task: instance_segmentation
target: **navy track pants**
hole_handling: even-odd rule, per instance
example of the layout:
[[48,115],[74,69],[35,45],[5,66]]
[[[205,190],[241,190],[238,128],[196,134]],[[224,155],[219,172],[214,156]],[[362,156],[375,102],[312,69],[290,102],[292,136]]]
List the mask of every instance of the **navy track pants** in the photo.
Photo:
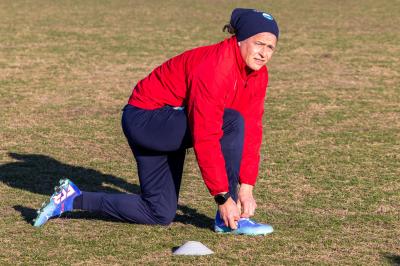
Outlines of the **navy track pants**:
[[[143,224],[157,224],[166,225],[172,222],[176,213],[186,149],[192,147],[191,135],[185,110],[177,110],[169,106],[164,107],[154,110],[147,110],[128,105],[123,109],[122,122],[122,127],[137,163],[141,191],[141,195],[119,193],[83,192],[78,205],[74,203],[74,208],[90,211],[100,211],[120,220]],[[244,121],[240,113],[232,109],[225,109],[223,120],[223,136],[220,141],[222,150],[224,156],[229,183],[229,190],[235,201],[237,200],[237,190],[244,137]]]

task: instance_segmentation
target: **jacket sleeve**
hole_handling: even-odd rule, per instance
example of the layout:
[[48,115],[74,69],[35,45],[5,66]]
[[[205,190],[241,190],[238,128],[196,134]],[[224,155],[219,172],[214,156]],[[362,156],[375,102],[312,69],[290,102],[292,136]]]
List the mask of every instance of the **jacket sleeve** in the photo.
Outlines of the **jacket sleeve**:
[[248,107],[244,113],[245,127],[245,131],[243,151],[241,164],[240,169],[240,183],[248,184],[254,186],[258,175],[260,158],[260,149],[262,141],[262,118],[264,111],[264,106],[265,96],[267,84],[267,79],[264,83],[255,94],[248,105]]
[[221,149],[220,140],[223,135],[222,127],[223,123],[225,93],[223,82],[224,77],[210,72],[207,75],[203,74],[192,77],[189,85],[190,89],[187,105],[189,123],[192,134],[193,144],[194,149],[200,170],[205,183],[209,191],[213,196],[221,192],[228,191],[228,180],[225,167],[225,161]]

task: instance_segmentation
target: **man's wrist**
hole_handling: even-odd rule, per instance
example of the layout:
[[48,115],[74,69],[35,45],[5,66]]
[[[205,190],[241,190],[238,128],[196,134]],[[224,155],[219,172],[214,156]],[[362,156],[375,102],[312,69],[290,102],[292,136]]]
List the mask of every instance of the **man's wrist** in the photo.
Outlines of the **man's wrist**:
[[252,192],[254,187],[253,185],[242,183],[240,186],[240,191]]
[[231,196],[229,192],[221,192],[217,194],[214,197],[215,202],[219,205],[223,205]]

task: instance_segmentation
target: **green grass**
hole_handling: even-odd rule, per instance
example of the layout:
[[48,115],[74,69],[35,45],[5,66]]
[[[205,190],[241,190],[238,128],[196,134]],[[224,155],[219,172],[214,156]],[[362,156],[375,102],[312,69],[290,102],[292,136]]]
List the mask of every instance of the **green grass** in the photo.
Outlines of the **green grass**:
[[[281,1],[143,1],[3,1],[0,5],[0,264],[217,264],[285,265],[302,264],[335,265],[341,264],[364,265],[400,265],[400,46],[400,3],[394,0],[374,1]],[[121,108],[126,102],[135,83],[167,58],[191,48],[216,42],[226,37],[221,31],[223,24],[227,22],[232,8],[238,6],[269,10],[278,20],[281,31],[278,50],[269,66],[270,84],[265,109],[262,160],[256,191],[258,207],[255,219],[271,223],[277,231],[266,237],[251,237],[216,235],[210,230],[215,207],[202,181],[193,153],[189,154],[186,162],[178,214],[175,222],[169,227],[137,225],[115,222],[99,215],[77,212],[52,221],[39,230],[30,226],[35,211],[48,196],[59,177],[70,177],[84,190],[138,192],[138,181],[135,164],[120,127]],[[199,240],[216,252],[207,257],[173,257],[170,250],[189,240]]]

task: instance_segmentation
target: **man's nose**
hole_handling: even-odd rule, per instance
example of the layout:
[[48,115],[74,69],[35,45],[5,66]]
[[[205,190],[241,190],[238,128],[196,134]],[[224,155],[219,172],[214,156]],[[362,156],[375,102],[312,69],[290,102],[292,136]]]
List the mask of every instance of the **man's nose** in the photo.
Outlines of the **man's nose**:
[[267,56],[267,52],[265,48],[262,48],[259,53],[262,58],[266,58]]

